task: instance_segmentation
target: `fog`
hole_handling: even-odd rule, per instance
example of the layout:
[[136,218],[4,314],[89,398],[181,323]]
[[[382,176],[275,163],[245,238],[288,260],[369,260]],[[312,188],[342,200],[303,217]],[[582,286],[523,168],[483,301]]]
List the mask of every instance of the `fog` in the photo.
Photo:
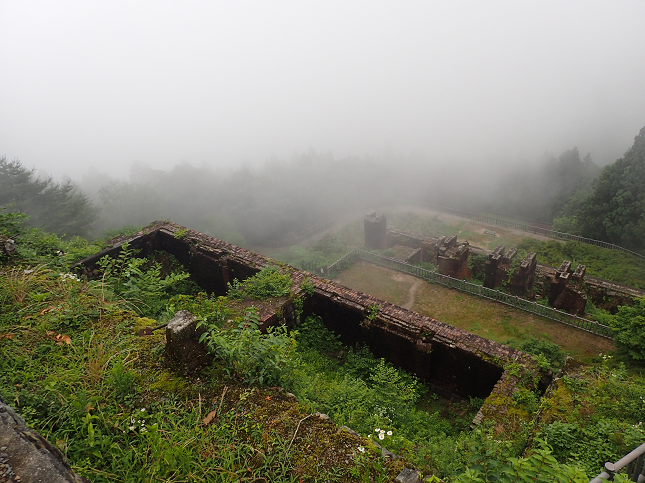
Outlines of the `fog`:
[[287,160],[310,149],[332,153],[336,159],[352,156],[421,155],[425,163],[449,160],[477,164],[532,159],[546,151],[558,153],[576,146],[602,166],[621,156],[645,122],[645,3],[641,1],[605,2],[331,2],[139,2],[24,1],[0,5],[0,154],[58,176],[65,174],[77,180],[91,166],[113,176],[125,176],[134,160],[163,170],[185,161],[197,166],[258,166],[273,157]]

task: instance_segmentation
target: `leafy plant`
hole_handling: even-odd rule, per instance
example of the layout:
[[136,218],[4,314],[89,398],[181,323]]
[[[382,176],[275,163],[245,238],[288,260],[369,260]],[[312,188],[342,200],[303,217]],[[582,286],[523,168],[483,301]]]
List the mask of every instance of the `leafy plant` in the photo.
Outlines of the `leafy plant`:
[[645,296],[634,301],[634,305],[630,306],[625,305],[620,307],[617,314],[611,320],[611,324],[614,330],[614,339],[617,346],[631,359],[637,361],[645,361]]
[[543,362],[543,369],[550,368],[557,370],[565,363],[566,355],[562,349],[556,344],[546,341],[534,338],[531,338],[523,343],[518,347],[521,351],[526,352],[535,356],[543,356],[546,361],[546,366]]
[[184,272],[174,272],[167,275],[162,279],[161,275],[162,267],[159,263],[140,258],[134,258],[135,251],[129,247],[129,243],[124,243],[117,258],[104,257],[97,263],[103,273],[103,283],[116,295],[129,303],[143,314],[152,316],[160,314],[164,309],[167,303],[164,299],[168,294],[168,290],[180,282],[189,278],[189,274]]
[[259,316],[256,308],[250,307],[245,312],[243,316],[235,320],[235,325],[231,328],[221,329],[213,324],[208,324],[208,329],[200,338],[200,342],[205,342],[210,352],[218,356],[225,364],[229,374],[241,377],[247,384],[274,385],[282,385],[287,386],[292,384],[293,361],[290,356],[295,346],[295,340],[288,334],[285,326],[269,327],[264,334],[259,328]]
[[174,232],[173,237],[176,239],[183,239],[188,236],[189,231],[187,230],[189,229],[179,229]]
[[537,483],[587,483],[589,479],[584,471],[574,466],[559,463],[553,455],[551,448],[545,441],[541,440],[538,447],[531,451],[528,456],[521,458],[509,458],[505,461],[496,459],[487,454],[477,454],[471,458],[469,468],[453,481],[460,483],[480,483],[497,482],[510,483],[531,481]]
[[376,304],[368,307],[368,311],[367,316],[366,316],[369,321],[373,321],[376,317],[378,314],[380,310],[380,304]]
[[231,298],[242,299],[248,296],[252,299],[265,299],[271,297],[281,297],[289,295],[293,282],[289,275],[281,272],[280,268],[274,265],[265,267],[253,276],[248,278],[241,283],[235,278],[233,284],[228,284],[229,289],[228,296]]

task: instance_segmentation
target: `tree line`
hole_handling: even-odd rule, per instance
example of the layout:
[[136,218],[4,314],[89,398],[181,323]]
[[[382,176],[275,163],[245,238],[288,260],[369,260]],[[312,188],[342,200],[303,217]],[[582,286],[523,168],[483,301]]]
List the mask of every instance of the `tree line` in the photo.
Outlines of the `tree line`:
[[624,156],[601,170],[588,155],[581,158],[576,147],[556,156],[548,153],[534,163],[513,163],[504,168],[458,163],[435,164],[421,154],[400,158],[391,154],[379,158],[349,157],[337,160],[332,155],[310,151],[296,156],[289,162],[272,159],[257,170],[243,167],[227,172],[206,166],[198,167],[183,162],[168,171],[134,163],[127,179],[112,179],[94,170],[85,176],[80,184],[37,177],[34,169],[27,169],[17,160],[0,159],[0,206],[29,214],[28,224],[62,235],[96,236],[126,226],[139,227],[158,219],[169,219],[238,245],[249,246],[290,241],[322,222],[354,212],[358,215],[362,212],[394,205],[435,203],[476,212],[486,211],[553,224],[555,229],[610,242],[638,251],[645,249],[645,127]]

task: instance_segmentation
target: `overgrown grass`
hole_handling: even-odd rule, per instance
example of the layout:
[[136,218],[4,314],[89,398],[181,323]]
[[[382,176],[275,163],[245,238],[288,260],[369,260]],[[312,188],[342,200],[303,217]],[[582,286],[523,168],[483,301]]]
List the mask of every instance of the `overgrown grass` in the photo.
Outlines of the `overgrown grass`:
[[587,275],[608,280],[621,284],[642,289],[645,288],[645,261],[625,252],[606,249],[573,241],[565,243],[554,241],[541,241],[530,238],[524,238],[517,248],[537,253],[539,263],[558,267],[564,259],[571,261],[574,267],[578,264],[586,265]]
[[[402,467],[402,462],[387,462],[372,448],[358,456],[358,446],[366,447],[365,441],[348,433],[338,433],[335,424],[314,417],[279,388],[253,388],[226,374],[220,364],[198,375],[186,378],[164,363],[164,332],[148,337],[135,337],[138,329],[157,325],[157,320],[144,318],[105,297],[102,282],[83,282],[43,267],[31,269],[6,267],[0,280],[0,397],[19,411],[30,425],[63,451],[76,471],[94,482],[183,481],[354,481],[354,473],[378,481],[390,481]],[[184,305],[206,312],[224,300],[207,297],[184,295],[169,300],[169,309]],[[313,466],[306,464],[313,444],[321,451]]]
[[600,366],[571,366],[565,375],[555,383],[553,393],[542,403],[543,413],[538,425],[539,434],[548,440],[553,448],[553,454],[561,463],[574,462],[583,467],[590,474],[597,473],[599,468],[607,461],[616,461],[645,441],[645,379],[628,373],[624,365],[615,363],[611,355],[603,355]]
[[310,317],[300,326],[296,335],[298,362],[294,391],[303,402],[326,413],[339,424],[348,426],[394,452],[405,456],[425,472],[446,476],[463,471],[470,455],[468,447],[482,437],[482,433],[471,433],[469,426],[482,401],[450,403],[435,396],[419,381],[381,359],[375,358],[366,346],[348,348],[343,346],[335,335],[326,329],[319,318]]
[[[300,404],[280,387],[250,386],[242,380],[253,374],[244,358],[258,353],[265,336],[226,299],[172,289],[173,284],[161,282],[174,273],[153,261],[139,262],[125,251],[124,259],[104,263],[105,276],[100,280],[87,282],[68,272],[66,263],[48,265],[46,247],[54,241],[35,241],[46,249],[14,266],[2,265],[0,277],[0,396],[21,413],[30,425],[63,451],[76,471],[94,481],[320,481],[392,481],[405,463],[450,480],[477,481],[479,467],[496,468],[482,481],[492,481],[496,470],[521,471],[510,457],[516,456],[526,440],[526,430],[502,440],[487,423],[472,431],[467,427],[481,400],[452,405],[432,397],[420,382],[372,355],[363,347],[345,348],[315,319],[310,319],[296,332],[279,334],[291,346],[297,341],[296,352],[288,353],[290,378],[261,381],[283,383],[300,397]],[[552,420],[544,419],[540,435],[565,441],[573,435],[578,443],[588,437],[597,444],[612,443],[611,452],[592,454],[593,447],[581,446],[568,453],[554,443],[554,451],[536,446],[522,465],[537,474],[569,473],[562,463],[583,464],[591,475],[598,472],[597,462],[626,450],[641,434],[643,381],[627,374],[623,368],[609,365],[589,372],[589,383],[573,375],[562,383],[569,393],[558,388]],[[135,336],[140,328],[155,327],[178,309],[190,309],[207,323],[231,333],[223,345],[213,344],[216,362],[201,373],[188,376],[164,359],[164,332],[147,337]],[[518,391],[509,402],[531,412],[541,404],[536,394]],[[561,355],[550,345],[534,344],[547,363],[555,365]],[[375,442],[406,458],[402,460],[385,459]],[[364,437],[341,430],[334,423],[348,425]],[[330,414],[334,422],[317,417],[316,410]],[[575,426],[552,426],[556,419]],[[27,265],[28,259],[43,261],[41,265]],[[233,344],[236,350],[226,356],[224,350]],[[598,381],[595,391],[583,392]],[[620,428],[612,433],[605,430],[611,426]]]

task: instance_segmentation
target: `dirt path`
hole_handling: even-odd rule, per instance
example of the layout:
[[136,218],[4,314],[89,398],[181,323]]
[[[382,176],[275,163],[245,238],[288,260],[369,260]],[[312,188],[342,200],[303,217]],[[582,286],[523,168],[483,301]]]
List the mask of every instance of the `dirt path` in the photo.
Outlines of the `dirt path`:
[[397,273],[391,277],[397,281],[409,283],[411,282],[407,295],[407,299],[402,305],[403,308],[411,310],[415,303],[415,296],[418,290],[422,286],[423,281],[415,277],[405,275]]

